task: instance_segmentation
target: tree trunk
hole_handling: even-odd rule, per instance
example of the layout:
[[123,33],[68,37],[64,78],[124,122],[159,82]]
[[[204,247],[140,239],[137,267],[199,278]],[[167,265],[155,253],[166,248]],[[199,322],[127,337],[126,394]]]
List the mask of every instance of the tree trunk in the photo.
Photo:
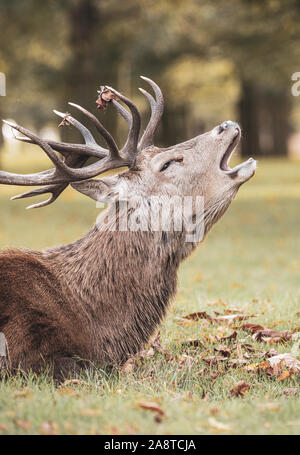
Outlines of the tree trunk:
[[271,96],[269,104],[272,133],[273,142],[272,146],[272,155],[277,156],[286,156],[288,153],[287,142],[288,144],[288,138],[291,132],[291,128],[289,122],[291,106],[290,98],[287,93],[278,93]]
[[260,155],[259,136],[259,123],[258,119],[259,115],[258,97],[257,90],[251,82],[247,81],[243,81],[241,85],[241,97],[239,105],[240,121],[243,133],[243,140],[241,144],[241,153],[243,157],[257,156]]
[[[113,67],[107,64],[107,54],[105,46],[101,40],[101,34],[102,26],[105,22],[100,10],[101,2],[93,0],[78,0],[73,2],[68,14],[70,29],[69,44],[71,51],[71,56],[66,65],[66,69],[64,75],[64,91],[61,95],[65,105],[70,101],[83,106],[96,115],[96,109],[97,89],[99,89],[100,83],[105,83],[114,86],[115,80],[112,80],[112,75],[116,74]],[[116,127],[115,115],[110,112],[114,109],[110,109],[105,113],[104,122],[112,134],[114,134]],[[63,140],[70,140],[74,141],[74,137],[81,141],[79,133],[74,131],[74,129],[62,128],[62,134]],[[91,125],[87,118],[74,108],[70,108],[66,110],[71,110],[73,115],[89,127],[90,129]],[[106,146],[105,142],[97,136],[97,140],[103,145]],[[109,81],[107,78],[109,72]]]
[[248,82],[242,82],[242,94],[239,106],[240,112],[240,118],[244,139],[242,142],[242,157],[277,156],[286,156],[288,152],[287,147],[288,137],[291,131],[289,120],[290,118],[291,103],[288,93],[282,92],[274,93],[264,89],[260,89],[253,84]]

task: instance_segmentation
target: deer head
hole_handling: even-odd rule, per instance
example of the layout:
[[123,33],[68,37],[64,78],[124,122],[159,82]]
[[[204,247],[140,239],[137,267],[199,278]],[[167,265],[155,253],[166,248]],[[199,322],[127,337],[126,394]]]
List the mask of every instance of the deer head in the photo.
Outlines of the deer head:
[[[152,196],[203,196],[207,229],[211,226],[226,209],[241,185],[254,175],[257,163],[251,158],[247,161],[231,169],[228,164],[231,155],[240,140],[241,132],[239,125],[231,121],[226,121],[207,132],[185,142],[166,148],[158,148],[153,145],[154,134],[163,113],[164,100],[160,88],[150,79],[142,77],[152,87],[155,97],[144,90],[140,89],[149,101],[151,108],[151,118],[140,140],[140,115],[135,105],[123,95],[109,87],[101,87],[97,102],[100,108],[105,108],[109,102],[119,112],[129,125],[129,132],[127,140],[123,148],[119,150],[113,138],[96,117],[81,106],[72,103],[68,103],[86,115],[106,141],[108,149],[99,146],[89,130],[69,114],[53,111],[64,119],[62,124],[70,124],[79,130],[83,137],[85,144],[70,144],[42,139],[23,127],[7,122],[11,127],[26,135],[17,139],[39,145],[54,164],[55,168],[32,175],[19,175],[0,171],[0,184],[45,186],[14,197],[21,198],[47,193],[52,194],[48,200],[30,207],[40,207],[52,203],[69,184],[75,189],[95,200],[112,200],[125,194],[128,199],[136,197],[145,198]],[[110,169],[124,167],[129,167],[127,171],[112,176],[96,179],[92,178]],[[90,156],[97,158],[96,163],[85,165]],[[64,158],[59,157],[54,151],[60,152]],[[128,111],[119,101],[128,106]]]

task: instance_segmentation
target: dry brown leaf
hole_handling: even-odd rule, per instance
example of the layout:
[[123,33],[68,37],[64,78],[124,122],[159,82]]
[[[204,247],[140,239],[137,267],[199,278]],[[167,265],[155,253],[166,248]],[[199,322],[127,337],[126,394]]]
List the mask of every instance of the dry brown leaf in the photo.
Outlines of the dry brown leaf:
[[102,415],[102,410],[98,409],[97,409],[84,408],[80,410],[80,413],[81,415],[91,417],[98,416]]
[[[215,312],[216,316],[212,316],[207,313],[204,311],[202,312],[195,312],[182,317],[181,319],[196,320],[205,319],[211,322],[212,323],[220,323],[224,322],[230,325],[235,321],[239,321],[247,319],[251,317],[254,317],[258,316],[253,314],[251,315],[247,315],[239,313],[237,314],[223,314],[223,315],[217,312]],[[226,313],[229,313],[228,309]]]
[[216,337],[220,340],[218,341],[223,341],[227,340],[236,339],[237,335],[237,332],[235,331],[230,334],[231,335],[226,336]]
[[[152,412],[156,413],[159,418],[163,418],[166,417],[165,411],[156,403],[154,402],[139,402],[138,405],[140,407],[143,409],[148,410]],[[157,418],[156,421],[158,421]]]
[[4,424],[0,423],[0,431],[7,431],[7,426]]
[[250,364],[246,366],[245,365],[245,370],[246,370],[250,372],[257,372],[259,368],[260,364],[261,363],[252,363],[254,364]]
[[23,429],[28,430],[31,428],[31,422],[26,420],[16,419],[16,421],[15,421],[18,426]]
[[41,434],[46,435],[54,435],[58,434],[58,427],[56,423],[48,421],[44,421],[41,425],[40,432]]
[[209,409],[209,413],[213,416],[214,416],[221,413],[221,409],[217,407],[213,407]]
[[288,378],[288,376],[289,378],[291,374],[288,370],[284,370],[277,379],[278,383],[279,382]]
[[181,344],[182,347],[196,347],[203,346],[203,344],[201,340],[197,339],[188,339],[184,341]]
[[90,386],[90,384],[85,381],[78,379],[70,379],[66,380],[61,384],[59,388],[66,387],[72,384],[73,385],[79,385]]
[[228,365],[234,368],[239,367],[243,365],[247,365],[247,360],[245,359],[231,359],[228,361]]
[[254,333],[258,332],[256,331],[264,330],[264,326],[263,328],[262,326],[257,324],[247,323],[242,325],[241,328],[242,329],[246,331],[248,331],[253,334]]
[[290,373],[299,374],[300,372],[300,362],[293,354],[287,353],[283,353],[285,354],[279,354],[268,359],[268,361],[270,365],[273,370],[283,365],[289,369]]
[[248,384],[244,381],[239,381],[239,382],[235,384],[235,385],[230,391],[231,395],[237,397],[241,396],[243,397],[248,391],[250,389],[250,385]]
[[258,315],[250,314],[252,315],[238,314],[228,314],[230,315],[226,315],[218,316],[215,318],[216,322],[224,322],[228,324],[229,326],[233,324],[233,322],[238,321],[240,321],[248,319],[251,317],[255,317]]
[[67,395],[71,396],[78,395],[78,392],[75,390],[71,388],[67,387],[62,387],[64,388],[60,388],[56,391],[61,395]]
[[227,361],[228,359],[227,357],[219,356],[210,356],[202,358],[202,360],[209,364],[211,364],[213,365],[218,363],[219,362]]
[[67,117],[71,115],[70,113],[66,113],[63,119],[58,126],[58,128],[62,127],[63,126],[71,126],[71,124],[68,120]]
[[271,330],[269,329],[263,329],[265,330],[260,330],[255,332],[252,338],[255,341],[267,341],[268,338],[270,338],[272,342],[277,342],[275,343],[288,341],[292,338],[292,334],[287,331],[280,332]]
[[104,110],[107,108],[107,104],[112,100],[117,100],[119,99],[117,95],[111,90],[106,87],[100,87],[100,89],[98,92],[98,99],[96,100],[97,108],[97,109]]
[[285,388],[283,391],[283,393],[287,396],[294,396],[298,394],[299,392],[299,388],[295,387],[291,387],[289,388]]
[[224,357],[230,357],[231,353],[231,349],[227,346],[223,344],[221,344],[214,348],[214,350],[218,352]]
[[16,391],[14,394],[14,398],[21,398],[25,397],[30,398],[32,397],[32,393],[27,387],[25,388],[24,389],[20,391]]
[[214,318],[209,315],[204,311],[202,312],[196,312],[186,315],[182,317],[181,318],[181,319],[185,319],[198,320],[203,319],[214,320]]

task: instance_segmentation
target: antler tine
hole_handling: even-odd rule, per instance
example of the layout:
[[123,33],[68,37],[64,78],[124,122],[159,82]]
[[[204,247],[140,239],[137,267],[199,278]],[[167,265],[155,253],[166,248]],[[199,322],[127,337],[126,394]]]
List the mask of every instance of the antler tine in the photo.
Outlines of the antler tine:
[[126,121],[129,125],[130,126],[132,122],[132,115],[119,103],[115,100],[111,100],[111,101],[113,105],[120,114]]
[[[45,186],[37,189],[31,190],[21,194],[13,196],[10,200],[14,200],[36,196],[43,194],[51,193],[51,196],[46,200],[39,203],[28,206],[26,209],[38,208],[47,206],[54,202],[59,196],[67,187],[68,183],[64,184],[54,184]],[[68,154],[66,157],[66,162],[69,166],[76,167],[80,167],[84,165],[89,158],[86,156],[75,156],[72,154]]]
[[[90,131],[83,125],[79,121],[74,118],[68,113],[63,113],[56,110],[53,110],[54,113],[63,119],[62,125],[66,124],[70,124],[79,130],[83,137],[86,145],[85,147],[83,144],[73,144],[61,142],[50,140],[45,140],[50,147],[66,156],[69,152],[102,158],[108,154],[108,150],[98,145],[95,140]],[[16,139],[23,142],[35,143],[32,139],[23,137],[17,136]]]
[[53,109],[53,111],[55,114],[63,119],[62,123],[58,126],[70,123],[72,125],[77,129],[79,130],[83,137],[85,142],[85,144],[89,144],[105,150],[105,149],[99,146],[96,142],[91,132],[82,124],[68,113],[63,113]]
[[[141,123],[141,118],[138,110],[134,103],[126,97],[114,89],[108,86],[104,86],[110,90],[122,101],[128,106],[131,112],[131,120],[129,132],[126,142],[124,146],[121,151],[121,155],[132,160],[133,161],[137,153],[137,147],[140,129]],[[116,104],[113,105],[117,108]]]
[[109,148],[110,154],[113,159],[119,159],[120,157],[118,148],[113,138],[110,134],[104,127],[98,119],[97,117],[81,106],[77,104],[69,102],[68,104],[74,107],[79,110],[87,116],[93,123],[98,131],[104,138]]
[[138,145],[138,150],[140,151],[154,143],[154,136],[155,132],[163,114],[164,108],[164,100],[162,92],[158,85],[153,81],[147,77],[141,76],[142,79],[149,83],[153,90],[155,95],[155,100],[152,95],[145,90],[140,88],[141,93],[147,98],[150,104],[151,108],[151,117],[149,122],[146,128]]
[[[104,158],[102,157],[108,156],[108,150],[103,148],[99,146],[99,149],[90,146],[86,146],[83,144],[76,144],[72,143],[58,142],[53,140],[45,139],[45,142],[53,149],[59,152],[66,157],[70,153],[75,153],[81,155],[86,155],[87,157],[92,156],[99,158]],[[34,141],[26,137],[16,136],[15,139],[22,142],[35,144]]]
[[36,135],[27,129],[11,122],[4,120],[3,121],[3,122],[20,132],[31,139],[31,140],[42,148],[53,163],[56,167],[56,169],[60,171],[64,174],[68,171],[68,169],[65,164],[58,156],[48,144],[48,143],[43,140]]
[[50,197],[46,200],[39,203],[28,206],[26,209],[38,208],[46,206],[50,204],[56,200],[61,193],[68,185],[69,184],[59,184],[57,185],[50,185],[32,190],[30,190],[24,193],[11,197],[11,200],[15,200],[23,198],[26,198],[43,194],[47,193],[51,193]]

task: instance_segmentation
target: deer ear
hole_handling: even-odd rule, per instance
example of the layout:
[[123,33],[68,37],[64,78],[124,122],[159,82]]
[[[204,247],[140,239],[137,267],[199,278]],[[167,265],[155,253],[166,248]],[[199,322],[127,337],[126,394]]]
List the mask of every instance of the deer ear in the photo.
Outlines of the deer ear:
[[111,202],[117,198],[118,194],[118,176],[111,176],[106,178],[96,179],[92,179],[75,182],[71,183],[72,187],[81,193],[99,202]]

